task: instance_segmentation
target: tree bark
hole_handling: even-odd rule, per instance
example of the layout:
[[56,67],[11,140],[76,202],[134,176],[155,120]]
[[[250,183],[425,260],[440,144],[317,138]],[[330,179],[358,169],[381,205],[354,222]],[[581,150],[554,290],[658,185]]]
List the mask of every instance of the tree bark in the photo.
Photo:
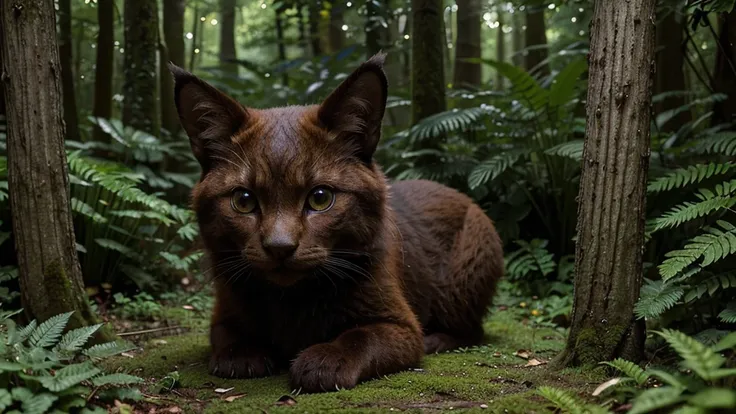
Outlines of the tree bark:
[[160,94],[162,127],[175,136],[180,130],[180,123],[174,101],[174,84],[172,76],[166,64],[170,61],[180,67],[184,67],[185,56],[184,33],[184,18],[185,4],[183,0],[164,0],[163,21],[163,35],[164,41],[160,48],[160,69],[161,89]]
[[[277,40],[277,47],[278,59],[281,64],[287,60],[286,54],[286,50],[284,30],[284,12],[287,10],[283,6],[275,9],[275,25]],[[288,75],[285,70],[283,70],[282,77],[282,82],[284,85],[288,85]]]
[[237,57],[235,41],[235,14],[236,0],[221,0],[220,5],[221,15],[220,30],[220,56],[221,68],[226,72],[235,74],[238,70],[238,65],[234,61]]
[[190,52],[189,71],[193,72],[195,67],[197,54],[195,52],[199,38],[198,34],[200,26],[202,26],[199,15],[200,13],[199,3],[196,3],[193,15],[192,34],[193,34],[192,41],[192,46]]
[[[0,2],[0,38],[5,39],[0,46],[3,65],[0,77],[3,83],[8,113],[8,177],[13,231],[18,261],[21,292],[24,309],[35,319],[44,320],[57,314],[74,310],[69,327],[77,327],[98,322],[91,311],[85,293],[76,248],[69,199],[69,184],[64,145],[64,125],[61,114],[61,94],[59,53],[57,48],[53,0],[15,0]],[[97,335],[98,340],[110,339],[110,333],[105,329]]]
[[[677,10],[662,8],[664,15],[659,21],[656,31],[657,47],[656,65],[655,94],[670,91],[686,91],[684,64],[684,47],[683,42],[684,38],[685,22],[684,16],[678,16]],[[655,107],[656,114],[683,106],[687,103],[686,96],[671,96],[657,103]],[[673,132],[678,130],[693,118],[690,111],[680,113],[663,126],[664,131]]]
[[[501,11],[497,9],[498,17],[498,21],[499,25],[497,29],[496,50],[496,61],[502,62],[506,60],[506,51],[504,27],[504,17]],[[497,90],[502,90],[504,87],[505,77],[498,72],[496,74],[496,84],[495,86]]]
[[524,19],[521,13],[515,12],[512,18],[513,27],[512,34],[512,42],[513,52],[512,63],[516,66],[522,66],[524,63],[523,53],[524,45],[524,34],[522,28],[524,24]]
[[321,19],[320,13],[322,9],[321,2],[314,0],[308,3],[309,27],[310,43],[313,57],[320,56],[323,52],[319,27],[319,23]]
[[624,2],[596,0],[591,26],[590,61],[586,135],[580,184],[575,267],[575,288],[571,327],[565,349],[556,362],[563,366],[594,364],[620,357],[637,362],[642,358],[645,335],[644,321],[635,319],[633,309],[638,298],[642,277],[642,253],[644,242],[645,200],[649,153],[651,92],[653,69],[655,30],[654,26],[655,0],[631,0]]
[[482,68],[480,63],[472,63],[463,61],[470,58],[480,59],[481,55],[481,11],[482,9],[480,0],[457,0],[457,34],[455,52],[454,79],[453,83],[455,87],[472,86],[479,86],[482,80]]
[[713,75],[713,82],[712,89],[719,93],[723,93],[727,95],[727,99],[723,101],[715,103],[713,109],[712,124],[716,124],[726,122],[734,122],[736,113],[736,12],[720,14],[718,18],[719,31],[717,52]]
[[[114,0],[98,0],[97,7],[98,21],[99,27],[96,48],[96,62],[94,92],[93,116],[107,119],[112,116],[112,106],[114,63]],[[110,139],[107,134],[102,131],[102,129],[95,125],[93,131],[93,139],[96,141],[106,141]]]
[[73,70],[72,24],[71,7],[71,0],[59,0],[58,4],[59,8],[59,52],[61,68],[62,85],[63,93],[63,105],[64,121],[66,125],[66,138],[70,139],[79,140],[78,113],[75,96],[74,81],[75,74]]
[[445,80],[443,58],[443,51],[445,47],[442,0],[412,0],[412,30],[411,37],[412,43],[411,72],[412,125],[429,116],[446,110],[445,85]]
[[548,58],[546,31],[545,12],[546,6],[542,5],[540,6],[527,6],[525,40],[527,51],[525,59],[525,69],[540,76],[545,76],[549,74],[549,65],[543,62]]
[[328,37],[330,49],[330,53],[336,53],[343,49],[344,43],[344,33],[342,29],[344,22],[344,4],[336,0],[332,0],[331,4]]
[[125,38],[124,56],[123,115],[122,119],[124,124],[149,133],[155,136],[159,136],[160,129],[159,114],[157,103],[157,89],[158,78],[157,55],[159,47],[159,34],[157,4],[157,0],[125,0],[124,30]]

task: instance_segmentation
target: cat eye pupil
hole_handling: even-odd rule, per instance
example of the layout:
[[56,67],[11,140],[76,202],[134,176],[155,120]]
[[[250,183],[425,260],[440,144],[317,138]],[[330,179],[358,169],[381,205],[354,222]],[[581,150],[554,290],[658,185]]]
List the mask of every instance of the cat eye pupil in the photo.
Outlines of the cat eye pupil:
[[258,205],[256,200],[254,196],[249,192],[244,190],[238,190],[233,193],[231,200],[231,205],[234,210],[240,213],[246,214],[252,212],[256,209]]
[[330,189],[326,188],[318,188],[312,191],[307,201],[307,206],[309,210],[316,211],[324,211],[328,209],[332,206],[334,199],[334,193]]

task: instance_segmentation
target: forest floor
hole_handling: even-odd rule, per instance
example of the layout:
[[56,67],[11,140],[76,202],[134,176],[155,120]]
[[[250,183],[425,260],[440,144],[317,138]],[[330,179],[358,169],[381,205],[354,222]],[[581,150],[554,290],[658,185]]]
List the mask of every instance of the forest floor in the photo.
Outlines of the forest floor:
[[286,375],[246,380],[226,380],[207,374],[208,346],[207,314],[170,308],[165,319],[177,335],[152,337],[147,333],[125,336],[139,345],[137,350],[106,362],[108,370],[135,374],[147,380],[141,388],[145,398],[129,407],[120,407],[120,412],[165,413],[246,413],[297,412],[302,413],[333,412],[429,412],[451,410],[457,411],[505,413],[531,413],[548,411],[548,404],[535,390],[545,385],[568,390],[582,399],[590,399],[591,392],[606,379],[602,370],[573,370],[551,371],[546,364],[564,347],[564,336],[559,330],[531,326],[514,312],[496,306],[486,323],[487,341],[485,345],[425,357],[421,367],[359,384],[355,389],[329,393],[292,395],[288,388]]

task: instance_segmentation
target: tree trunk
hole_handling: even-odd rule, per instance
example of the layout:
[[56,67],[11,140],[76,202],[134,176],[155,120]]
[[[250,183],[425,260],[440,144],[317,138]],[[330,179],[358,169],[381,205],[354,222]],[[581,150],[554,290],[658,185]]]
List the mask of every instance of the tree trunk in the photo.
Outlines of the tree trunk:
[[196,3],[193,15],[192,34],[193,34],[192,41],[192,46],[190,52],[189,71],[192,72],[194,71],[196,60],[196,55],[195,51],[197,47],[197,43],[199,39],[198,32],[200,27],[201,27],[199,3]]
[[586,135],[580,184],[575,267],[575,288],[571,327],[565,349],[556,362],[564,366],[594,364],[620,357],[637,362],[642,358],[645,337],[644,321],[635,319],[633,309],[638,298],[642,277],[642,253],[644,242],[645,204],[646,184],[649,158],[650,112],[655,37],[654,26],[655,0],[630,0],[624,3],[599,0],[595,2],[591,28],[590,61]]
[[523,31],[524,19],[521,13],[515,12],[512,16],[513,23],[512,38],[513,55],[512,59],[512,63],[516,66],[522,66],[524,63],[523,51],[524,47],[524,35]]
[[330,53],[336,53],[343,49],[344,42],[344,33],[342,29],[344,18],[344,4],[337,0],[332,0],[331,4],[328,37],[330,49]]
[[220,32],[220,58],[221,68],[225,71],[232,74],[236,74],[238,70],[238,65],[233,61],[237,59],[235,40],[235,14],[236,0],[220,0],[221,13]]
[[[496,51],[496,61],[502,62],[506,60],[506,51],[504,27],[503,15],[501,11],[497,9],[498,17],[498,22],[499,24],[497,28]],[[497,90],[502,90],[504,87],[505,77],[498,72],[497,71],[496,78],[496,84],[495,86]]]
[[184,67],[185,54],[184,37],[184,18],[185,4],[183,0],[164,0],[163,21],[163,35],[164,41],[160,48],[160,69],[161,89],[160,94],[162,127],[175,136],[180,130],[180,123],[174,101],[174,85],[173,78],[167,66],[167,62],[171,61],[178,66]]
[[366,55],[369,58],[384,49],[388,44],[390,34],[388,28],[388,16],[390,9],[390,5],[388,0],[371,0],[366,3],[366,20],[365,24],[366,40]]
[[734,122],[736,113],[736,12],[720,14],[718,20],[719,27],[718,46],[713,76],[713,82],[712,89],[719,93],[723,93],[727,95],[727,99],[723,101],[715,103],[713,109],[712,124],[716,124],[726,122]]
[[[114,69],[114,4],[114,0],[98,0],[97,8],[99,27],[96,49],[96,62],[94,92],[94,97],[93,116],[107,119],[112,116],[113,79]],[[102,129],[95,125],[93,132],[93,139],[96,141],[107,141],[110,139],[107,134],[102,131]]]
[[322,9],[321,2],[314,0],[308,3],[309,23],[309,31],[312,54],[315,57],[320,56],[323,52],[321,44],[321,37],[319,27],[319,23],[321,19],[320,13]]
[[[275,9],[275,25],[277,40],[278,59],[280,63],[286,62],[286,50],[284,30],[284,17],[285,7],[282,6]],[[282,78],[282,82],[284,85],[288,85],[288,75],[283,68]]]
[[308,39],[309,35],[306,22],[305,24],[304,13],[305,5],[300,1],[295,1],[295,5],[296,14],[299,36],[299,45],[303,51],[303,56],[305,57],[310,55],[310,43]]
[[78,114],[75,96],[74,83],[74,75],[72,60],[73,53],[72,36],[71,0],[59,0],[58,4],[59,8],[59,50],[63,95],[63,105],[64,121],[66,125],[66,138],[76,140],[80,140],[78,124]]
[[[8,174],[13,233],[17,255],[23,306],[32,317],[42,320],[61,313],[74,310],[70,323],[71,328],[98,322],[90,309],[84,289],[76,248],[69,199],[69,184],[64,145],[64,125],[61,115],[61,94],[59,53],[56,47],[56,32],[53,0],[15,0],[0,2],[0,38],[5,39],[0,46],[3,61],[2,76],[8,113]],[[98,341],[110,339],[111,334],[105,328],[97,337]]]
[[124,58],[124,82],[123,91],[124,99],[122,120],[124,124],[149,133],[155,136],[159,136],[160,128],[157,101],[157,82],[158,78],[157,55],[159,47],[159,34],[157,4],[157,0],[125,0],[124,32],[125,36]]
[[455,87],[472,86],[479,86],[482,80],[482,68],[480,63],[471,63],[463,61],[469,58],[479,59],[481,56],[481,19],[482,9],[480,0],[457,0],[457,34],[455,51],[454,82]]
[[412,0],[412,32],[411,36],[412,44],[411,71],[412,124],[416,124],[420,120],[429,116],[446,110],[445,87],[443,56],[443,51],[445,47],[442,0]]
[[525,43],[527,50],[525,60],[525,69],[530,72],[532,71],[540,76],[545,76],[549,74],[549,64],[543,63],[548,57],[546,32],[545,11],[546,6],[543,5],[539,6],[527,6],[526,20]]
[[[684,38],[685,22],[684,16],[679,16],[676,10],[661,9],[666,14],[660,20],[656,29],[657,48],[656,65],[655,94],[670,91],[686,91],[684,64],[684,47],[683,42]],[[681,107],[687,103],[686,96],[672,96],[657,103],[655,107],[655,113],[659,114],[665,111]],[[680,113],[663,126],[664,131],[675,132],[692,119],[690,111]]]

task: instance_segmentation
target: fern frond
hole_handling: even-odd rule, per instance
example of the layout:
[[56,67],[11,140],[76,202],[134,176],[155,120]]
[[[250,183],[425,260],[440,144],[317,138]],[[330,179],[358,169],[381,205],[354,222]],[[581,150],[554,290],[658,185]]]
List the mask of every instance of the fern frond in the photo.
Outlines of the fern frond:
[[68,365],[60,369],[52,376],[44,376],[36,377],[42,386],[53,392],[59,392],[68,389],[96,376],[101,373],[100,369],[95,367],[89,362]]
[[115,373],[117,374],[112,374],[95,377],[92,381],[96,387],[100,387],[106,385],[128,385],[135,384],[143,382],[143,379],[139,377],[127,374],[119,373]]
[[409,132],[409,138],[413,140],[422,140],[442,136],[451,133],[464,131],[470,129],[481,122],[482,118],[490,113],[492,107],[483,106],[478,107],[463,109],[456,108],[448,111],[438,113],[424,118],[411,128]]
[[29,341],[30,346],[42,348],[56,344],[74,311],[54,316],[50,318],[41,324],[31,333]]
[[719,313],[718,317],[722,322],[729,323],[736,323],[736,301],[732,301],[727,305],[726,309]]
[[732,288],[736,288],[736,273],[730,272],[719,274],[710,277],[702,281],[688,291],[683,299],[687,303],[700,298],[707,293],[710,297],[720,290]]
[[689,398],[689,403],[697,407],[713,410],[719,410],[736,409],[736,390],[722,388],[710,387],[698,392]]
[[549,155],[553,155],[570,158],[576,161],[580,161],[582,159],[584,147],[584,140],[574,140],[572,141],[566,142],[555,146],[546,150],[545,153]]
[[72,211],[76,213],[80,214],[90,219],[96,223],[107,223],[107,218],[106,218],[94,210],[94,208],[88,204],[80,200],[75,197],[71,197],[71,203]]
[[66,353],[76,352],[82,348],[91,337],[103,324],[97,324],[95,325],[87,326],[75,329],[68,332],[64,335],[54,349],[59,352]]
[[719,175],[724,175],[733,170],[736,164],[730,162],[726,163],[716,163],[691,165],[686,168],[681,168],[669,173],[665,177],[660,177],[650,182],[647,189],[648,193],[656,193],[682,188],[688,185],[701,182],[706,179]]
[[736,155],[736,132],[729,131],[727,132],[718,132],[700,140],[699,144],[697,145],[696,150],[701,153],[714,154],[720,154],[728,156],[732,156]]
[[714,351],[695,339],[677,330],[665,329],[660,332],[655,332],[667,341],[683,360],[683,365],[695,372],[702,379],[708,381],[712,379],[714,374],[724,363],[725,359]]
[[724,351],[728,349],[736,349],[736,332],[732,332],[727,335],[719,340],[720,341],[711,348],[716,352],[720,352]]
[[645,282],[640,291],[640,297],[634,308],[635,315],[639,318],[655,318],[674,306],[684,295],[684,289],[680,286],[673,284],[668,284],[666,281],[660,280],[653,281],[645,278]]
[[23,414],[43,414],[47,412],[58,399],[58,397],[52,394],[48,393],[41,393],[39,394],[34,394],[32,398],[27,399],[22,402]]
[[537,393],[549,401],[558,409],[564,412],[577,413],[584,413],[584,405],[573,396],[566,391],[548,386],[541,386],[537,391]]
[[520,279],[532,272],[538,272],[545,276],[553,272],[556,267],[553,254],[546,249],[547,241],[545,240],[535,239],[530,242],[520,240],[516,242],[520,249],[506,256],[505,261],[506,270],[511,279]]
[[121,341],[116,341],[107,343],[95,345],[83,351],[83,354],[91,358],[104,358],[120,354],[134,349],[133,345],[129,343]]
[[478,164],[472,171],[468,177],[468,184],[471,189],[474,189],[491,181],[510,168],[518,161],[520,157],[527,153],[524,151],[510,151],[498,154]]
[[709,215],[717,211],[729,209],[736,205],[736,179],[716,185],[715,192],[708,189],[700,189],[695,196],[701,201],[695,202],[685,202],[671,209],[671,210],[654,220],[654,232],[662,229],[676,227],[685,222]]
[[615,368],[634,380],[638,385],[644,385],[649,378],[649,374],[643,369],[635,363],[619,358],[609,362],[603,362],[603,364],[608,365]]
[[523,69],[502,61],[484,60],[482,61],[495,69],[502,75],[511,81],[512,85],[512,94],[520,100],[526,107],[535,112],[540,110],[550,102],[550,95],[548,91],[541,87],[531,75]]
[[712,227],[705,227],[705,233],[699,235],[688,241],[683,250],[669,251],[665,256],[669,258],[658,266],[660,274],[665,280],[669,279],[675,276],[697,261],[701,259],[700,267],[705,267],[732,254],[736,253],[736,227],[729,223],[719,219],[717,223],[720,228]]
[[679,403],[683,400],[681,389],[673,387],[665,386],[666,387],[652,388],[643,392],[634,399],[632,407],[628,414],[641,414],[653,412],[659,409],[666,408]]

